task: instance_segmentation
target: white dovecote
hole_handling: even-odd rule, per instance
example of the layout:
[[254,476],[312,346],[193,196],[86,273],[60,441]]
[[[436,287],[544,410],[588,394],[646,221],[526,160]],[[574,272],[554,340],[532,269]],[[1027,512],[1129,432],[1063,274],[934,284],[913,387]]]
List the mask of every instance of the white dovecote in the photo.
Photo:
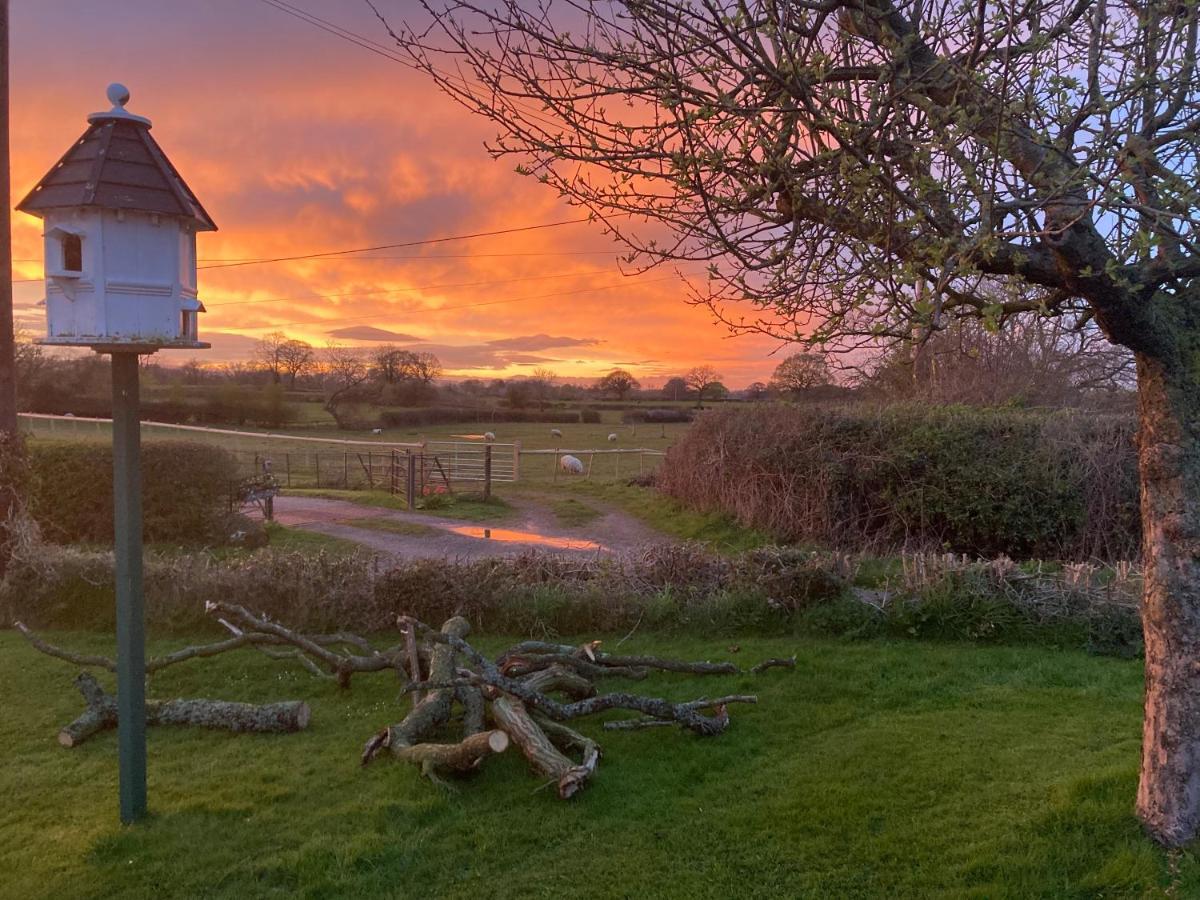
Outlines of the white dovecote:
[[205,310],[197,294],[196,236],[199,231],[216,231],[215,224],[150,134],[151,120],[126,111],[130,91],[118,83],[107,88],[112,109],[88,115],[88,129],[16,208],[43,219],[47,327],[46,344],[159,349],[208,347],[198,339],[198,315]]

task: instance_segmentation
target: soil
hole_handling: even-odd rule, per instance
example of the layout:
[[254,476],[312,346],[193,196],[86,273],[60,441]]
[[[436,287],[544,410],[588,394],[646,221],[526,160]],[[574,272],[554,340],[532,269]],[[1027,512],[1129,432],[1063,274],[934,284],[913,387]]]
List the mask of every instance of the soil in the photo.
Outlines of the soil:
[[[502,523],[471,522],[439,516],[361,505],[342,500],[281,495],[274,500],[274,518],[280,524],[356,542],[383,554],[399,558],[457,558],[468,559],[512,555],[533,551],[570,555],[623,554],[673,542],[672,538],[657,532],[621,510],[591,499],[585,502],[600,514],[585,524],[570,526],[562,524],[543,498],[533,495],[506,498],[515,513]],[[387,520],[425,527],[417,533],[399,533],[355,525],[356,520]]]

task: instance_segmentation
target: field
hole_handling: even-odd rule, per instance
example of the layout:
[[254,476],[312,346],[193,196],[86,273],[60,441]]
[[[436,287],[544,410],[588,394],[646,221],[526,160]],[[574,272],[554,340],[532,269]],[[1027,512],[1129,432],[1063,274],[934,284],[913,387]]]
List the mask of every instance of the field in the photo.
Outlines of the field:
[[[234,452],[251,468],[256,456],[273,458],[277,473],[282,471],[285,459],[299,469],[311,470],[313,453],[321,453],[322,463],[335,471],[346,456],[351,471],[358,465],[356,457],[373,449],[365,444],[339,445],[338,441],[368,442],[386,453],[392,445],[414,443],[424,439],[436,441],[481,441],[484,428],[492,430],[499,444],[519,443],[524,451],[558,450],[580,452],[593,480],[618,480],[653,470],[661,460],[660,454],[690,426],[683,424],[625,426],[615,421],[598,424],[556,425],[533,423],[502,423],[490,426],[468,425],[436,425],[413,428],[386,429],[381,433],[341,431],[333,427],[308,427],[272,432],[269,438],[265,429],[227,427],[250,435],[229,435],[203,430],[194,431],[143,424],[143,440],[191,440],[215,442]],[[107,423],[82,420],[23,419],[22,423],[28,433],[39,439],[111,440],[111,429]],[[522,482],[544,485],[567,480],[555,477],[555,454],[522,453]],[[584,450],[643,449],[658,453],[595,454],[594,459]],[[561,440],[551,435],[552,427],[564,432]],[[610,443],[608,436],[615,433],[619,440]],[[312,438],[324,439],[330,443],[313,443]],[[619,414],[607,413],[608,417],[619,419]]]
[[[640,683],[640,688],[678,697],[755,689],[762,703],[738,709],[730,731],[710,740],[671,731],[610,733],[586,726],[607,751],[597,781],[575,801],[564,804],[526,775],[522,759],[510,752],[452,791],[439,790],[410,767],[383,761],[361,770],[357,759],[365,736],[397,716],[394,679],[366,676],[347,693],[253,653],[180,665],[153,678],[151,696],[215,696],[248,701],[309,698],[315,715],[309,732],[286,736],[238,736],[181,729],[150,729],[150,821],[129,829],[116,823],[115,738],[111,732],[69,752],[53,742],[56,729],[80,711],[70,665],[34,653],[13,633],[0,634],[0,734],[8,751],[0,782],[7,801],[0,813],[0,895],[13,898],[194,896],[689,897],[983,898],[1197,896],[1200,870],[1193,854],[1164,855],[1143,838],[1131,811],[1138,755],[1141,685],[1139,663],[1050,650],[875,642],[851,644],[783,639],[742,639],[739,660],[799,652],[797,671],[683,682],[677,675]],[[726,657],[725,647],[697,639],[638,636],[626,649],[696,657]],[[77,648],[107,652],[109,637],[74,633],[55,638]],[[180,643],[154,641],[152,653]]]

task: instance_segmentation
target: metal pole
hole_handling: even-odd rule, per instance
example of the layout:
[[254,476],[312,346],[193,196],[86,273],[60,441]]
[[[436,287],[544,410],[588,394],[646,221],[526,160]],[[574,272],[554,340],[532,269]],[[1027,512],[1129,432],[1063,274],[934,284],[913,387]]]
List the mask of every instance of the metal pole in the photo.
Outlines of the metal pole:
[[141,819],[146,812],[145,667],[142,567],[142,520],[139,407],[138,359],[137,353],[121,352],[112,356],[114,495],[114,521],[116,576],[119,790],[121,821],[128,824]]

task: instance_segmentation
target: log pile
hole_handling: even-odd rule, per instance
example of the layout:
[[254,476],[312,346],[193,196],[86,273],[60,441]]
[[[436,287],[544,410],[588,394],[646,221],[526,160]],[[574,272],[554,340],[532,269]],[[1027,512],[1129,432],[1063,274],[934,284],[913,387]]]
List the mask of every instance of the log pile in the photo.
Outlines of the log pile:
[[[212,603],[207,610],[232,636],[222,641],[185,649],[148,661],[148,674],[184,662],[247,647],[282,661],[292,661],[348,690],[354,675],[391,671],[398,680],[402,705],[412,705],[400,721],[385,725],[367,740],[360,757],[363,767],[385,756],[413,764],[432,782],[473,772],[490,756],[516,746],[534,774],[566,800],[578,794],[595,775],[602,755],[601,746],[568,723],[615,709],[633,713],[633,717],[604,722],[609,731],[675,726],[705,737],[722,734],[730,725],[730,706],[757,703],[757,696],[740,694],[678,702],[628,691],[601,691],[597,686],[612,677],[638,682],[654,671],[699,676],[744,674],[731,662],[691,661],[604,652],[598,640],[577,646],[535,641],[520,642],[492,660],[468,642],[469,622],[453,616],[438,629],[406,616],[399,619],[403,642],[380,650],[354,634],[304,635],[233,603]],[[296,731],[308,726],[308,704],[295,701],[260,706],[209,700],[174,700],[148,703],[148,724],[189,724],[238,731]],[[116,725],[116,702],[85,672],[76,681],[88,704],[84,713],[60,732],[60,743],[71,747],[100,730]],[[19,623],[15,626],[36,650],[87,667],[116,669],[112,659],[77,654],[49,644]],[[748,671],[756,675],[771,668],[794,668],[795,658],[766,660]]]

